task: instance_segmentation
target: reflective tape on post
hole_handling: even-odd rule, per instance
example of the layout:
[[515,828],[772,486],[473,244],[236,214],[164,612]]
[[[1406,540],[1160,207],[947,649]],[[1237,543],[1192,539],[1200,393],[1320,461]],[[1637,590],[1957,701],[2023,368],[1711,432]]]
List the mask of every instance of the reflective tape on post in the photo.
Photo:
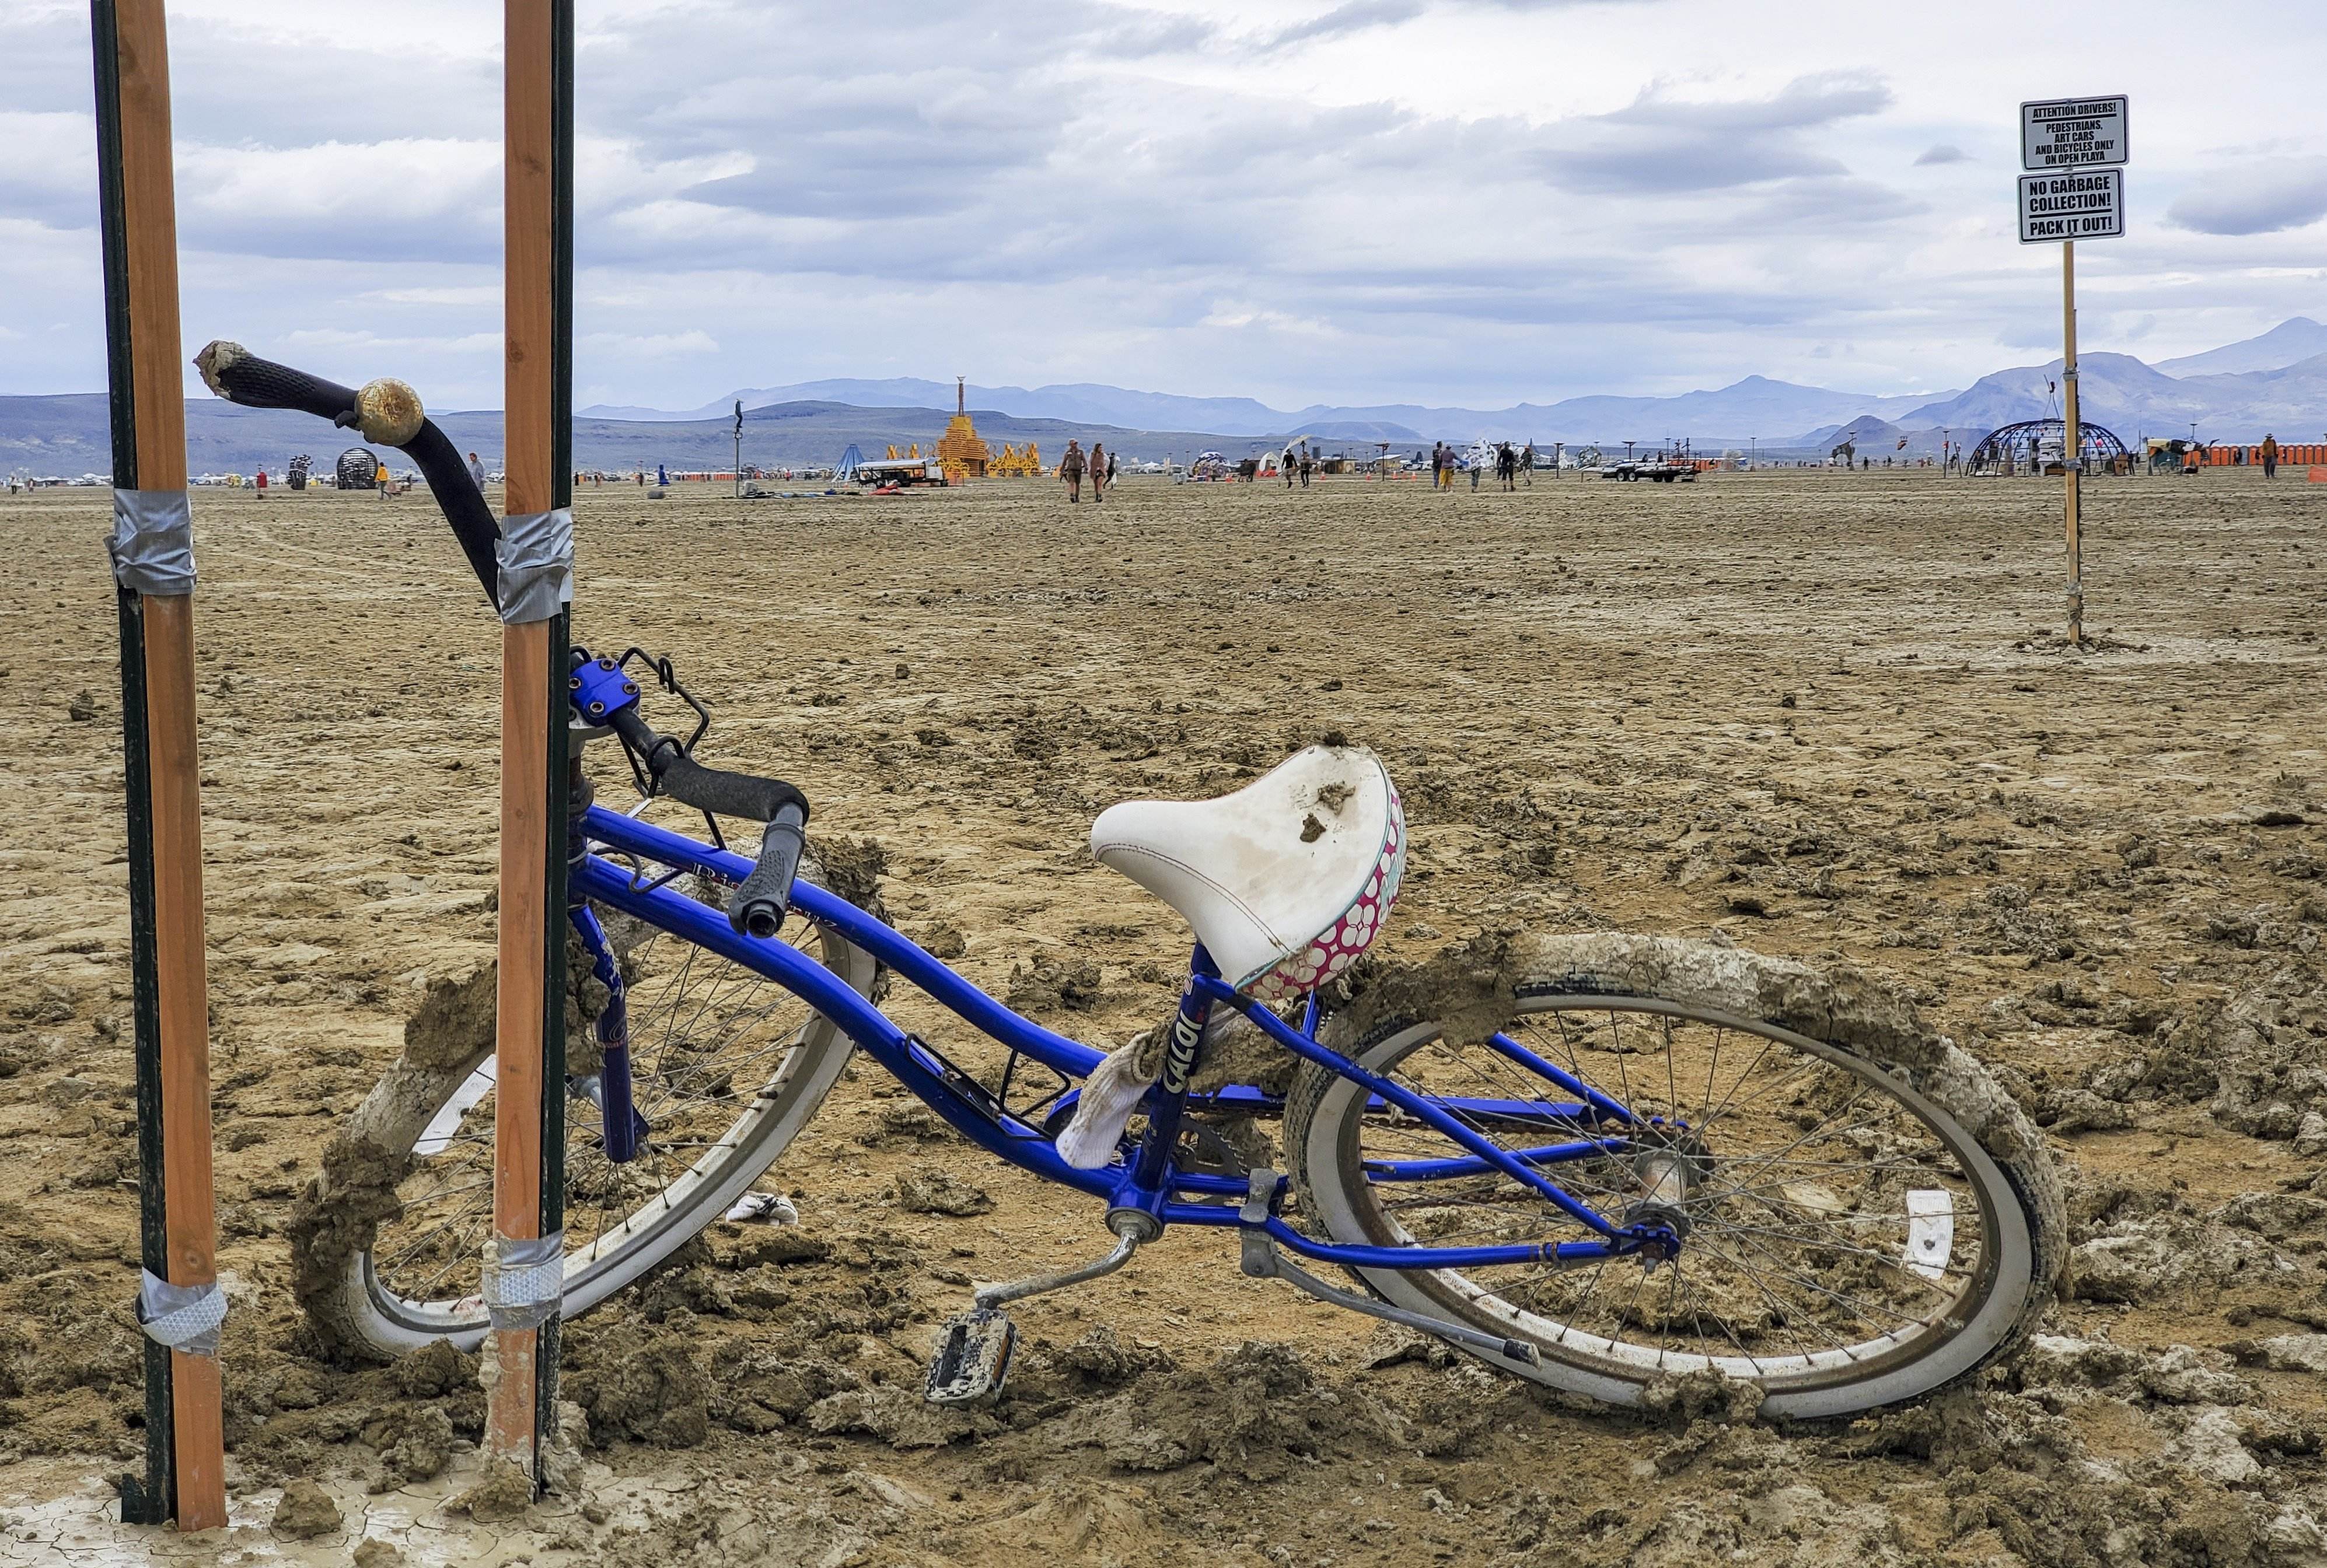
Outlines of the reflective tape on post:
[[221,1287],[214,1281],[201,1285],[174,1285],[149,1271],[142,1271],[136,1312],[143,1333],[158,1344],[183,1354],[216,1358],[229,1303]]
[[107,546],[117,583],[142,595],[181,596],[192,593],[197,581],[191,537],[190,495],[182,490],[114,490],[113,496],[115,523]]
[[561,1231],[533,1238],[489,1238],[484,1250],[482,1293],[491,1324],[497,1330],[536,1329],[556,1313],[562,1301],[565,1234]]
[[558,508],[547,511],[507,516],[503,520],[498,547],[500,614],[506,624],[516,625],[548,621],[571,602],[573,590],[573,527],[571,508]]

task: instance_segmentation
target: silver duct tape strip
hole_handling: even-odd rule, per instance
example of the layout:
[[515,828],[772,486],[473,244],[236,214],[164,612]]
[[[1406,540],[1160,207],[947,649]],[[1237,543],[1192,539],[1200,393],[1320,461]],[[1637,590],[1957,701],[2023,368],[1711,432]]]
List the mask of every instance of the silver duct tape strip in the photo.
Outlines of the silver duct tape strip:
[[192,1355],[215,1357],[219,1352],[221,1327],[227,1312],[227,1298],[216,1281],[203,1285],[174,1285],[148,1271],[142,1271],[136,1312],[142,1330],[148,1338],[169,1349]]
[[116,489],[113,492],[115,523],[108,547],[115,574],[121,586],[145,595],[182,596],[193,593],[196,577],[192,545],[190,500],[186,490],[136,490]]
[[491,1237],[485,1245],[482,1291],[490,1321],[495,1330],[536,1329],[555,1314],[563,1299],[565,1237],[562,1230],[542,1237],[520,1239]]
[[506,624],[521,624],[549,620],[572,601],[574,560],[571,509],[562,508],[545,512],[508,516],[502,519],[497,550],[500,614]]

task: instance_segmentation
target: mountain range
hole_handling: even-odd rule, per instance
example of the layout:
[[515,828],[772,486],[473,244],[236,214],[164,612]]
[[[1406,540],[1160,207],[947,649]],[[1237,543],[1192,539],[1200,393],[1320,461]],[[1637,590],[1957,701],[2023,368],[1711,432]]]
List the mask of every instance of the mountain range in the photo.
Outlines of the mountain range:
[[[745,418],[743,461],[762,467],[828,465],[851,443],[875,458],[890,444],[930,451],[951,418],[951,411],[923,407],[865,407],[827,401],[801,400],[751,409]],[[318,472],[329,471],[340,452],[356,443],[352,434],[296,411],[248,409],[211,398],[189,398],[186,407],[188,461],[192,473],[252,472],[263,465],[280,476],[293,455],[309,453]],[[0,397],[0,471],[67,477],[110,471],[108,402],[102,393]],[[643,422],[577,415],[574,423],[574,460],[578,468],[621,473],[642,470],[726,471],[734,463],[732,414],[715,419]],[[974,415],[981,435],[995,447],[1034,441],[1050,462],[1074,438],[1088,447],[1096,440],[1126,457],[1188,460],[1203,449],[1220,447],[1240,456],[1266,443],[1202,432],[1136,430],[1079,421],[1017,418],[996,411],[979,410]],[[431,415],[459,452],[477,451],[491,466],[500,466],[504,423],[499,411],[453,412]]]
[[[979,433],[995,445],[1035,440],[1053,458],[1068,438],[1101,441],[1128,457],[1159,457],[1214,447],[1239,455],[1300,436],[1355,452],[1487,438],[1584,445],[1689,436],[1702,448],[1758,444],[1762,452],[1821,453],[1848,434],[1864,450],[1924,453],[2013,421],[2058,415],[2061,359],[1994,371],[1965,388],[1924,395],[1874,396],[1749,377],[1723,387],[1668,397],[1592,396],[1489,410],[1406,405],[1275,409],[1252,398],[1186,397],[1089,384],[967,389]],[[739,390],[700,408],[680,411],[602,405],[581,410],[574,423],[576,465],[617,471],[645,466],[723,470],[734,462],[730,410],[738,400],[747,407],[744,461],[768,467],[831,462],[852,442],[869,453],[937,439],[951,413],[957,388],[934,380],[826,380]],[[2154,365],[2121,352],[2090,352],[2080,356],[2081,414],[2126,440],[2188,432],[2229,440],[2299,439],[2327,429],[2327,325],[2296,316],[2252,339]],[[67,475],[110,468],[107,400],[100,393],[0,397],[0,471]],[[189,458],[195,471],[248,471],[304,451],[326,460],[345,439],[307,417],[195,398],[188,400]],[[501,415],[484,410],[436,416],[456,445],[499,462]]]
[[[1916,395],[1872,395],[1748,377],[1724,387],[1666,397],[1591,396],[1488,410],[1414,405],[1314,406],[1285,411],[1244,397],[1192,397],[1089,384],[967,387],[974,405],[1015,415],[1268,437],[1305,434],[1329,442],[1500,439],[1605,443],[1631,439],[1650,444],[1669,435],[1741,444],[1753,438],[1776,450],[1807,446],[1863,415],[1910,431],[1964,431],[2056,414],[2061,360],[1993,372],[1967,388]],[[2296,316],[2254,338],[2153,366],[2129,355],[2104,351],[2079,356],[2083,413],[2098,422],[2128,425],[2127,440],[2145,430],[2169,433],[2193,421],[2255,437],[2274,425],[2303,429],[2327,412],[2327,325]],[[954,387],[921,378],[843,379],[739,389],[704,407],[682,411],[599,406],[583,413],[642,422],[717,418],[739,401],[747,408],[802,400],[943,408],[954,400]]]

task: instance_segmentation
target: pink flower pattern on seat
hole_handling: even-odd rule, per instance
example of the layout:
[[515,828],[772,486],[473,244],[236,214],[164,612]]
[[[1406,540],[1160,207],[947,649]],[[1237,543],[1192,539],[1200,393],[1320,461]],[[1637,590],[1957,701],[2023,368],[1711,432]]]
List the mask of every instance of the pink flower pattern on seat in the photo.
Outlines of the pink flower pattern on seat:
[[1389,791],[1389,812],[1386,838],[1374,870],[1359,896],[1327,931],[1314,938],[1302,951],[1243,985],[1244,992],[1263,1002],[1277,1003],[1307,994],[1346,970],[1376,939],[1397,897],[1406,855],[1401,800],[1393,784]]

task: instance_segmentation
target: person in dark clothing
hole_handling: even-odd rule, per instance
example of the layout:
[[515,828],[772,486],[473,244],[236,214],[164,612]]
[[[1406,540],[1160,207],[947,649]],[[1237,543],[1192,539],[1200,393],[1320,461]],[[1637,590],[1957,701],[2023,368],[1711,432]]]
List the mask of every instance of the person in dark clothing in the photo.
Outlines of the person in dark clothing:
[[1068,488],[1070,504],[1078,504],[1086,460],[1078,441],[1070,438],[1060,462],[1058,471],[1060,477]]
[[2279,450],[2274,435],[2266,434],[2260,448],[2261,462],[2266,479],[2274,479],[2278,461]]

